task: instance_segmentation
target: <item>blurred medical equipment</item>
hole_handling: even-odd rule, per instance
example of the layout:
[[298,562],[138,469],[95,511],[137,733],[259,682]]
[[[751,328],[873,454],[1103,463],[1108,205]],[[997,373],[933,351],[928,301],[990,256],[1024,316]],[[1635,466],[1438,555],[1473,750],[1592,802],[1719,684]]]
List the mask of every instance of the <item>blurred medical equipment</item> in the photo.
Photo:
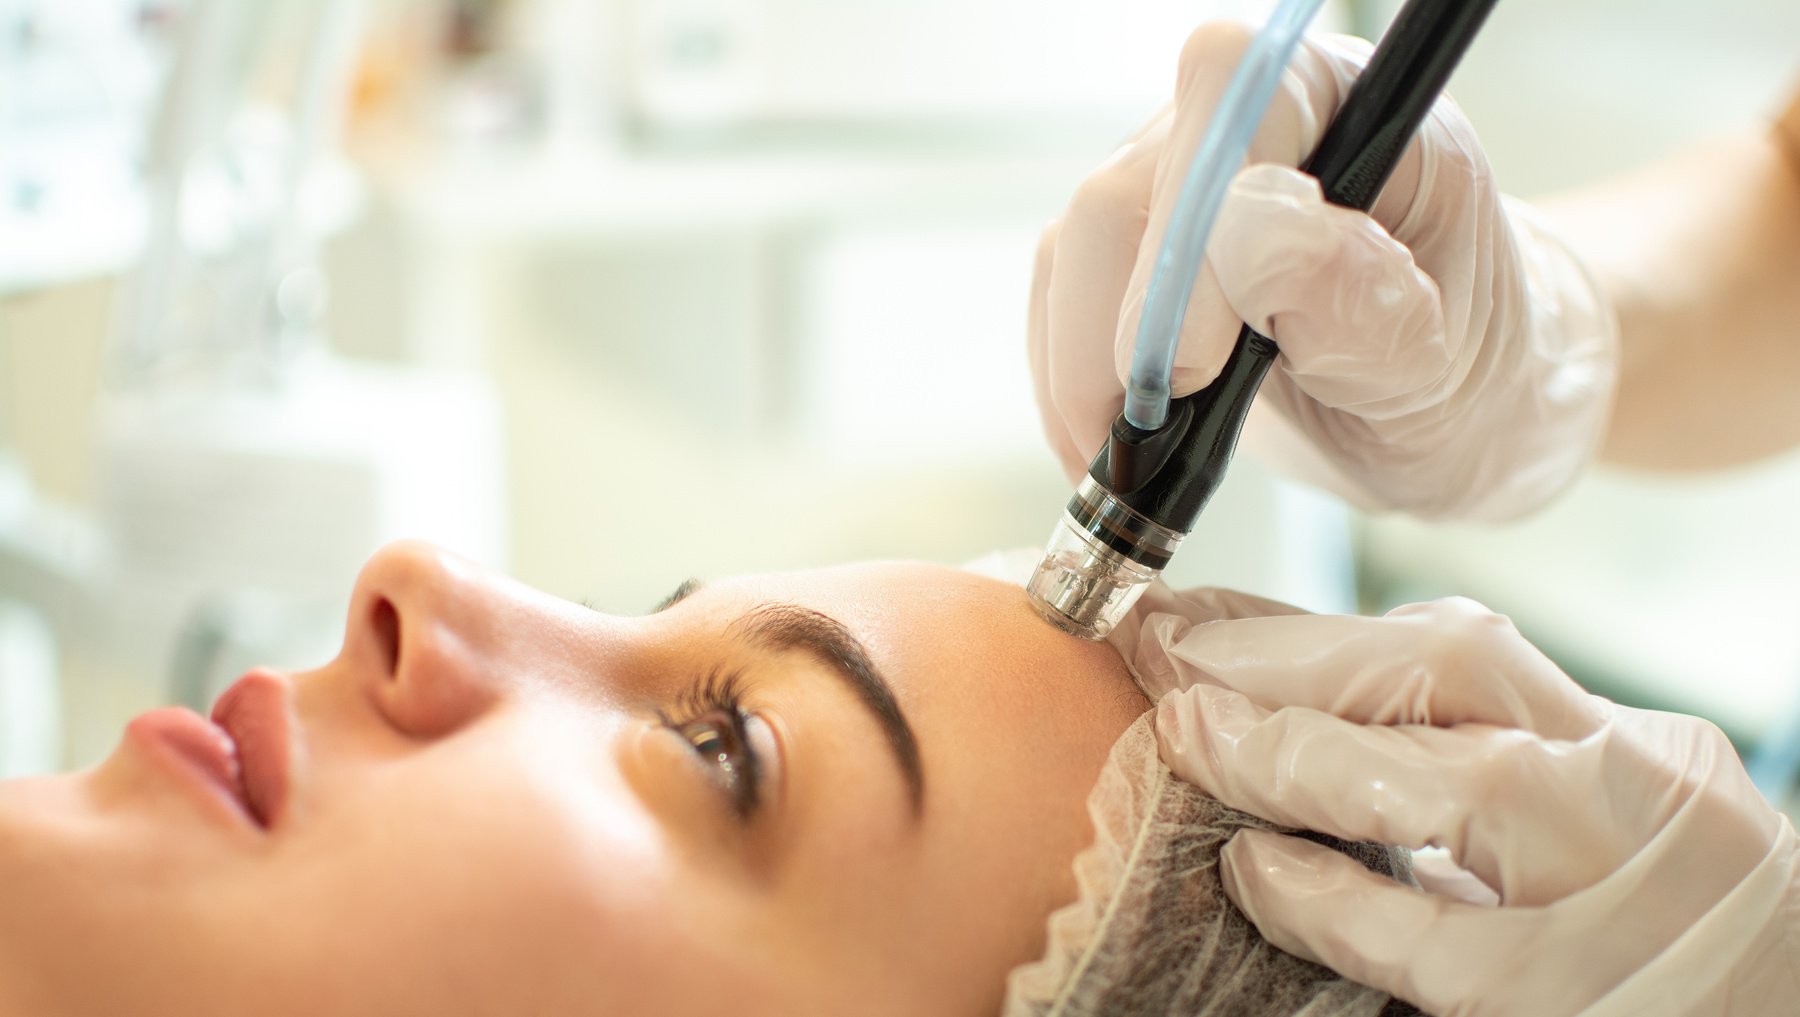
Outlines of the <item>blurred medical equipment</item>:
[[[1282,5],[1245,54],[1189,167],[1146,294],[1125,410],[1059,520],[1028,591],[1038,612],[1058,627],[1090,639],[1103,638],[1166,565],[1223,479],[1250,404],[1278,351],[1274,342],[1246,323],[1217,379],[1201,391],[1169,404],[1169,380],[1189,294],[1199,278],[1209,232],[1232,172],[1240,165],[1304,27],[1319,4],[1313,0],[1290,0]],[[1408,1],[1380,43],[1303,168],[1318,178],[1328,202],[1361,211],[1368,211],[1494,2]]]
[[141,192],[131,168],[156,94],[156,77],[169,32],[167,4],[150,0],[61,3],[51,0],[0,0],[0,212],[0,297],[120,269],[140,251],[144,228]]
[[[130,171],[129,157],[154,94],[154,65],[166,28],[160,3],[76,5],[35,0],[0,0],[0,223],[0,298],[121,268],[141,245],[144,226],[140,191]],[[63,737],[59,674],[82,658],[72,639],[86,613],[98,559],[98,536],[90,519],[44,496],[20,460],[0,417],[0,778],[55,770],[61,763]]]
[[[1159,757],[1151,712],[1129,727],[1115,745],[1088,802],[1097,840],[1074,860],[1079,898],[1051,915],[1044,958],[1013,970],[1008,981],[1003,1017],[1161,1017],[1165,1015],[1335,1015],[1339,1017],[1401,1017],[1418,1013],[1414,1008],[1278,949],[1258,935],[1247,919],[1226,901],[1219,874],[1218,853],[1240,829],[1270,829],[1267,823],[1229,807],[1175,776]],[[1408,853],[1375,844],[1331,843],[1343,861],[1379,874],[1372,878],[1409,880]]]
[[[142,161],[147,225],[134,274],[120,287],[99,408],[95,509],[84,525],[94,552],[18,596],[26,604],[80,601],[80,639],[56,624],[53,649],[37,638],[34,658],[55,660],[69,713],[87,722],[71,732],[61,765],[92,761],[113,741],[117,721],[147,706],[175,700],[202,710],[234,674],[255,662],[294,667],[318,664],[336,644],[350,578],[374,547],[403,534],[436,540],[491,564],[505,560],[499,411],[487,383],[475,377],[343,360],[325,348],[326,278],[320,264],[320,244],[358,215],[359,186],[334,144],[359,41],[362,0],[193,0],[177,12],[179,41]],[[32,562],[0,550],[0,595],[21,586]],[[27,535],[2,514],[0,524],[27,549],[52,546]],[[46,518],[41,498],[16,518]]]
[[1464,598],[1401,607],[1380,618],[1311,615],[1249,599],[1208,589],[1178,596],[1161,589],[1141,601],[1119,646],[1162,695],[1155,723],[1162,756],[1176,773],[1226,803],[1280,823],[1358,840],[1447,849],[1455,866],[1418,875],[1432,896],[1392,886],[1316,845],[1259,831],[1238,835],[1223,853],[1226,891],[1273,944],[1440,1013],[1702,1014],[1749,1017],[1790,1013],[1800,980],[1800,842],[1792,824],[1759,796],[1730,744],[1715,726],[1691,716],[1630,709],[1584,692],[1501,617]]
[[58,769],[62,750],[62,710],[58,676],[66,661],[96,573],[97,535],[89,521],[37,495],[24,470],[0,443],[0,779]]
[[[236,672],[249,664],[312,665],[330,656],[348,578],[377,545],[402,534],[432,538],[492,564],[502,559],[503,490],[497,407],[487,386],[474,378],[344,361],[323,348],[326,279],[318,264],[322,237],[355,215],[355,178],[332,153],[357,48],[362,0],[279,3],[195,0],[147,161],[153,208],[149,251],[124,296],[113,348],[115,383],[101,406],[99,513],[109,544],[110,616],[126,658],[168,662],[169,697],[202,709]],[[293,66],[285,103],[260,101],[273,50]]]

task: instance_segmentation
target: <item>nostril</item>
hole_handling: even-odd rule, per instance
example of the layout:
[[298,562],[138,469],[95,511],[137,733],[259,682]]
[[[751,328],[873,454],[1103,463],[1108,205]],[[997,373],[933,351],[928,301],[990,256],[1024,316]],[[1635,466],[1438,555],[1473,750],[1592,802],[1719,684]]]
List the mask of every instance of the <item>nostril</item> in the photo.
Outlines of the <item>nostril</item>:
[[371,626],[376,636],[377,644],[382,654],[384,667],[389,675],[397,674],[400,654],[400,620],[397,610],[389,599],[382,597],[377,599],[371,614]]

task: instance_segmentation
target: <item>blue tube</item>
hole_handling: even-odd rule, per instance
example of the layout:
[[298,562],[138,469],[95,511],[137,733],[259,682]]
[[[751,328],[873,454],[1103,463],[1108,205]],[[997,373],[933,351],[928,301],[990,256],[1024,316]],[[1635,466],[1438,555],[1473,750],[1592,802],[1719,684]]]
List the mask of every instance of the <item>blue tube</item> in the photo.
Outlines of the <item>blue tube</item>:
[[1136,337],[1124,411],[1127,422],[1146,431],[1162,427],[1168,411],[1171,378],[1181,324],[1206,251],[1206,244],[1227,187],[1244,158],[1300,37],[1324,0],[1282,0],[1267,24],[1252,41],[1226,89],[1184,179],[1152,272]]

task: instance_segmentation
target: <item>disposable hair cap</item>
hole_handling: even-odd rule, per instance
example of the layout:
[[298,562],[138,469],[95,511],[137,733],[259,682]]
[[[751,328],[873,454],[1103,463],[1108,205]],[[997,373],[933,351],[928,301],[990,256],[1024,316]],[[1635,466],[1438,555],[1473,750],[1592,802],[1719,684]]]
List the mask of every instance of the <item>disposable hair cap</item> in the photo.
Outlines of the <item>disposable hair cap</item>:
[[[1115,745],[1088,803],[1097,841],[1074,860],[1079,899],[1051,915],[1045,957],[1010,973],[1003,1017],[1248,1017],[1264,1015],[1303,1015],[1307,1017],[1397,1017],[1419,1013],[1412,1006],[1284,952],[1266,942],[1224,894],[1218,870],[1220,849],[1243,827],[1280,828],[1227,806],[1173,775],[1159,758],[1151,711],[1133,723]],[[1407,853],[1375,844],[1351,844],[1321,835],[1300,834],[1353,856],[1373,871],[1411,882]]]

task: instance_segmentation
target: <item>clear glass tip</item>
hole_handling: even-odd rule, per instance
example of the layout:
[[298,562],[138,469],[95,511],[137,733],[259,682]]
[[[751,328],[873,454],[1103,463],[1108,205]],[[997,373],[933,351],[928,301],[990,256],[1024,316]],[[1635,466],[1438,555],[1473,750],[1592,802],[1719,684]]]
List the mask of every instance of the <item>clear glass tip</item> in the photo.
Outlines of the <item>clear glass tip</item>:
[[1090,640],[1104,640],[1157,575],[1159,571],[1133,561],[1096,541],[1065,512],[1051,537],[1045,554],[1027,583],[1026,590],[1037,613],[1061,629]]

